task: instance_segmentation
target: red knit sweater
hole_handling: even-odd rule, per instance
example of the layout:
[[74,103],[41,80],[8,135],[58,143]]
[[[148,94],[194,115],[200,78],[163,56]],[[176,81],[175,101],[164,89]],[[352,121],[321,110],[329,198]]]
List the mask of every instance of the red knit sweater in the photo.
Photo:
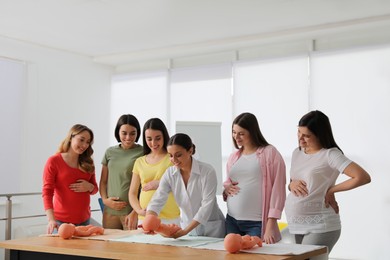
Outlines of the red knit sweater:
[[[44,168],[43,179],[42,198],[43,196],[44,210],[53,209],[55,219],[67,223],[79,224],[89,219],[91,214],[90,207],[90,195],[97,193],[98,189],[96,181],[95,173],[87,173],[75,168],[69,167],[63,159],[60,153],[59,153],[52,156],[48,159]],[[91,192],[74,192],[68,186],[80,179],[83,179],[93,184],[95,189]]]

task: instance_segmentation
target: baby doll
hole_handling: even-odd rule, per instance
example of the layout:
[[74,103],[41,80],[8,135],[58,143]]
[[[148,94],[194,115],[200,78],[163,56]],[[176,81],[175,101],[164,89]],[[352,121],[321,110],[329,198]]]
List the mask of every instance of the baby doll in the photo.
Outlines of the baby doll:
[[246,235],[242,236],[238,234],[230,233],[225,237],[224,242],[224,246],[226,250],[230,253],[236,253],[240,251],[241,250],[249,249],[253,248],[257,243],[258,247],[262,247],[262,240],[257,236],[252,236]]
[[160,233],[162,236],[169,237],[181,229],[181,227],[175,224],[165,224],[161,223],[161,221],[157,216],[153,215],[147,215],[143,221],[142,223],[142,227],[145,232],[149,234]]
[[102,227],[92,226],[94,225],[80,226],[75,226],[74,224],[68,223],[65,223],[61,224],[58,230],[58,234],[61,238],[66,239],[72,238],[72,236],[85,237],[85,236],[100,235],[104,234],[104,230]]

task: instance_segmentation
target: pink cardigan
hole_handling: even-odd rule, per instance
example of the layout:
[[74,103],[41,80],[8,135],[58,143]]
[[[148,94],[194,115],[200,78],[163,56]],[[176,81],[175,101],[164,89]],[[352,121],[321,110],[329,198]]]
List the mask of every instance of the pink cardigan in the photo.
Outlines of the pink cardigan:
[[[286,194],[285,186],[286,184],[286,169],[284,161],[281,155],[275,147],[271,145],[258,148],[256,153],[263,176],[263,182],[262,193],[263,197],[262,218],[262,237],[264,236],[265,230],[267,224],[268,218],[273,218],[280,219],[285,204]],[[241,150],[238,150],[231,154],[227,163],[227,179],[224,183],[224,187],[227,187],[231,182],[229,175],[232,165],[238,160],[241,155]],[[281,240],[281,235],[277,225],[274,231],[277,234],[276,241]],[[225,202],[227,198],[223,193]]]

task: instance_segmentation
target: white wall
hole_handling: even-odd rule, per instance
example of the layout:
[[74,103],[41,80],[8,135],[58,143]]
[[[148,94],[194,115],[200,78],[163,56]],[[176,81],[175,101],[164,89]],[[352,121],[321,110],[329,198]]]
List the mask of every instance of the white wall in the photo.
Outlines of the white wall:
[[[55,152],[60,142],[66,135],[69,129],[73,124],[80,123],[87,125],[94,131],[95,139],[93,147],[95,151],[94,156],[96,166],[97,182],[100,178],[100,162],[105,150],[109,144],[109,138],[112,133],[110,126],[110,102],[111,68],[103,65],[98,65],[92,62],[91,58],[56,50],[41,47],[0,37],[0,56],[27,62],[27,85],[23,95],[22,130],[20,154],[9,154],[9,156],[20,156],[21,168],[20,173],[14,172],[10,169],[0,169],[0,178],[2,182],[7,181],[7,175],[20,174],[21,182],[18,192],[40,192],[42,183],[42,171],[47,158]],[[36,198],[20,197],[15,198],[16,206],[14,215],[25,214],[44,214],[40,196]],[[4,218],[4,198],[0,198],[0,218]],[[0,239],[4,239],[4,221],[0,221]],[[96,194],[92,199],[92,207],[98,209]],[[14,127],[11,125],[1,125],[1,127]],[[13,227],[15,231],[18,227],[18,222]],[[0,108],[6,110],[1,103]],[[12,182],[8,185],[17,185]],[[8,158],[0,158],[1,161]]]
[[[175,122],[174,112],[183,114],[180,120],[194,118],[199,121],[209,121],[216,109],[211,108],[204,110],[211,102],[213,106],[227,108],[231,102],[235,105],[233,117],[240,112],[249,111],[256,113],[263,133],[269,142],[275,145],[281,152],[286,162],[288,180],[291,161],[291,153],[297,145],[296,126],[300,117],[309,110],[319,109],[326,113],[330,118],[336,140],[347,156],[365,168],[372,176],[372,183],[351,191],[336,194],[339,203],[342,225],[342,234],[330,256],[334,259],[386,259],[386,246],[390,241],[390,226],[388,221],[390,210],[389,204],[390,190],[386,188],[390,180],[387,171],[389,164],[387,148],[390,144],[389,134],[390,128],[390,87],[390,75],[387,70],[390,66],[390,45],[379,45],[373,44],[368,47],[341,49],[337,51],[312,51],[303,56],[289,56],[284,58],[268,59],[246,62],[240,62],[234,66],[234,97],[217,98],[213,96],[209,82],[192,80],[205,89],[193,87],[200,90],[200,94],[207,93],[207,99],[189,94],[187,89],[183,90],[175,97],[171,94],[172,103],[176,102],[177,108],[172,110],[171,117]],[[194,75],[200,68],[186,68],[186,74]],[[198,100],[184,107],[183,100]],[[133,103],[133,107],[142,107],[142,100],[139,104]],[[226,204],[222,202],[220,207],[226,212]],[[161,89],[166,89],[166,83],[161,83]],[[128,83],[128,91],[131,92],[132,86]],[[149,103],[154,104],[153,98],[149,98]],[[218,115],[215,120],[220,120],[222,116]],[[174,79],[171,75],[171,86]],[[211,95],[214,102],[209,101]],[[341,176],[339,181],[345,178]]]
[[[83,123],[91,127],[95,133],[95,142],[94,147],[98,178],[100,177],[100,160],[112,137],[112,127],[110,127],[110,101],[111,68],[95,64],[87,57],[45,48],[3,38],[0,38],[0,56],[20,60],[27,62],[28,82],[24,100],[21,158],[22,162],[20,192],[31,192],[40,191],[41,185],[42,168],[48,156],[54,153],[60,141],[66,134],[70,126],[75,123]],[[361,162],[373,175],[373,183],[361,189],[340,195],[340,202],[344,209],[354,208],[358,210],[343,212],[343,224],[346,228],[334,252],[348,259],[366,259],[377,245],[376,256],[372,259],[378,259],[386,255],[384,247],[389,241],[389,225],[386,219],[390,214],[388,193],[386,187],[387,182],[381,181],[387,175],[384,169],[380,166],[384,162],[380,160],[371,164],[364,158],[352,156],[357,162]],[[365,120],[373,125],[372,130],[361,136],[375,144],[379,143],[386,147],[388,143],[387,137],[375,135],[377,128],[383,127],[383,122]],[[16,211],[24,209],[35,211],[31,214],[42,214],[43,210],[40,199],[36,198],[32,204],[25,203],[26,198],[22,197],[17,199]],[[251,53],[241,52],[240,57],[249,57],[253,58],[267,56],[259,46],[259,50],[253,49]],[[358,238],[361,243],[351,244],[346,234],[355,234],[354,241]],[[7,180],[6,176],[13,172],[1,170],[0,175],[1,181]],[[327,41],[316,41],[317,49],[325,48]],[[351,220],[362,218],[363,212],[365,221],[352,224]],[[0,222],[0,240],[4,237],[3,223]],[[389,88],[384,88],[383,98],[387,98],[389,94]],[[370,34],[363,36],[359,33],[359,37],[366,39],[373,39]],[[330,115],[337,129],[337,116]],[[370,198],[375,191],[382,196]],[[0,218],[4,215],[0,200]],[[369,105],[374,100],[367,100],[363,106]],[[350,154],[353,149],[344,148],[346,153]],[[388,32],[383,38],[388,42]],[[389,110],[376,112],[386,114]],[[15,223],[14,229],[18,228],[19,223]],[[373,215],[371,207],[376,207]],[[370,149],[373,155],[377,152]],[[346,105],[350,105],[350,101],[346,101]],[[346,121],[339,124],[344,126]],[[6,109],[0,104],[1,109]],[[358,253],[360,258],[355,258]],[[340,146],[342,142],[340,137]],[[376,242],[379,236],[380,240]]]
[[[12,192],[19,189],[21,166],[19,153],[21,146],[21,138],[22,122],[21,118],[23,101],[22,98],[26,83],[26,66],[24,62],[6,59],[0,57],[0,102],[2,109],[0,109],[0,117],[3,126],[13,126],[11,127],[0,127],[0,142],[5,149],[0,149],[0,160],[4,172],[9,172],[16,173],[18,174],[9,174],[6,182],[0,182],[0,192],[5,193]],[[9,185],[9,183],[13,183],[13,185]]]
[[24,94],[24,109],[22,117],[22,144],[21,153],[22,168],[21,172],[23,176],[20,191],[25,192],[41,191],[41,176],[43,166],[48,156],[55,152],[60,142],[66,135],[70,127],[77,122],[87,125],[95,132],[95,142],[93,146],[95,152],[94,156],[99,165],[105,149],[108,144],[110,129],[109,130],[111,70],[109,67],[95,64],[87,57],[77,55],[23,43],[7,39],[0,38],[0,56],[20,60],[27,62],[27,88]]

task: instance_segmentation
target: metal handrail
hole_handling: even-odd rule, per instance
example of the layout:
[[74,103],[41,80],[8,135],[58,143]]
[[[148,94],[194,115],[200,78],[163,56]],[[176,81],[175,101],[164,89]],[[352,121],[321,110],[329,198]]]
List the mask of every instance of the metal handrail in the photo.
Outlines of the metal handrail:
[[[11,239],[11,235],[12,219],[12,202],[11,198],[15,196],[20,196],[39,195],[43,193],[39,192],[32,192],[30,193],[20,193],[4,194],[0,194],[0,197],[5,197],[7,198],[6,205],[6,216],[4,220],[6,221],[5,232],[5,238],[6,240],[10,240]],[[25,216],[26,218],[28,217],[26,216]]]
[[[6,217],[4,218],[0,218],[0,221],[6,221],[5,232],[5,240],[10,240],[12,236],[12,220],[15,219],[21,219],[28,218],[41,217],[46,216],[46,214],[38,215],[21,216],[17,217],[12,217],[12,197],[19,196],[42,195],[41,194],[43,193],[39,192],[32,192],[28,193],[18,193],[0,194],[0,197],[5,197],[7,198],[6,205],[5,214],[6,212]],[[10,254],[9,249],[5,249],[5,255],[4,260],[9,260],[10,258]],[[93,209],[95,210],[91,210],[91,212],[98,211],[100,211],[100,209]]]
[[[0,194],[0,197],[5,197],[7,198],[6,205],[6,211],[5,209],[6,217],[4,218],[0,218],[0,221],[6,221],[5,232],[5,240],[10,240],[12,236],[12,220],[17,219],[33,218],[46,216],[46,214],[36,215],[21,216],[17,217],[12,217],[12,202],[11,198],[17,196],[41,195],[43,193],[39,192],[32,192],[28,193],[16,193],[4,194]],[[100,209],[94,209],[90,212],[100,211]]]
[[[24,216],[14,217],[11,219],[15,220],[18,219],[33,218],[38,217],[42,217],[46,216],[45,214],[42,214],[38,215],[32,215]],[[1,221],[7,220],[7,218],[0,218],[0,222]]]
[[[35,195],[39,195],[42,193],[40,192],[32,192],[30,193],[20,193],[4,194],[0,194],[0,197],[5,197],[7,198],[6,205],[6,210],[5,208],[6,215],[5,219],[0,219],[0,220],[4,220],[6,221],[5,230],[5,237],[6,241],[11,239],[12,225],[12,219],[16,219],[17,218],[12,218],[12,202],[11,198],[15,196],[24,196]],[[7,249],[5,249],[5,253],[4,258],[5,260],[9,260],[10,258],[10,251]],[[20,218],[27,218],[30,216],[25,216],[23,217],[17,217]]]

